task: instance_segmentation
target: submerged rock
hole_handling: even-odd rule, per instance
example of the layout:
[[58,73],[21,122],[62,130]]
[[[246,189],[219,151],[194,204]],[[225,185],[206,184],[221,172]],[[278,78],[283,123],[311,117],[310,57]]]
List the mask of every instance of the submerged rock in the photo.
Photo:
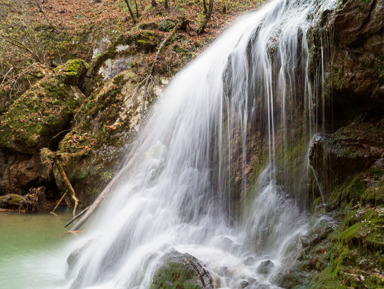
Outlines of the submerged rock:
[[214,289],[212,278],[208,271],[204,267],[199,260],[187,253],[183,254],[175,250],[172,250],[163,257],[162,264],[158,269],[154,276],[151,289],[169,289],[173,288],[184,289]]

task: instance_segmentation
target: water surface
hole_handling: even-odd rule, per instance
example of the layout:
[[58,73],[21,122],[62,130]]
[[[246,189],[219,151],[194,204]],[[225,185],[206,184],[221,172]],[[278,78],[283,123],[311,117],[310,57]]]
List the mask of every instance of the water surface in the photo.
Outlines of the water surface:
[[23,214],[15,212],[0,212],[0,280],[1,288],[13,289],[28,288],[41,288],[59,281],[64,277],[57,275],[65,271],[65,262],[63,262],[62,249],[57,251],[57,248],[62,248],[64,243],[75,237],[66,234],[66,230],[63,226],[72,216],[70,210],[62,210],[55,216],[49,213],[35,214]]

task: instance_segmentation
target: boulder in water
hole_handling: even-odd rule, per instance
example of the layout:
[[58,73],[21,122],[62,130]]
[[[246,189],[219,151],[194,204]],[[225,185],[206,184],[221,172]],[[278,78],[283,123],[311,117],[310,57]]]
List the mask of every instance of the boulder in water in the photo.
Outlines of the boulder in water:
[[172,250],[164,256],[162,264],[158,269],[154,276],[151,289],[169,289],[173,288],[184,289],[190,288],[199,289],[214,289],[212,278],[208,271],[204,267],[198,259],[187,253],[183,254],[175,250]]
[[272,261],[271,260],[267,260],[262,262],[261,263],[258,268],[257,271],[258,273],[265,274],[269,274],[272,269],[273,269],[274,265]]

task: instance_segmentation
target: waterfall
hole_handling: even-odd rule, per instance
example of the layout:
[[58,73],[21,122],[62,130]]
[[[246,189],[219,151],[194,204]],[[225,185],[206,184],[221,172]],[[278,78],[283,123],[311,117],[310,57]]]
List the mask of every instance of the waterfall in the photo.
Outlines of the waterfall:
[[[311,61],[311,49],[308,39],[309,30],[318,24],[322,11],[331,8],[334,3],[311,0],[278,0],[269,3],[259,10],[242,17],[205,52],[178,74],[155,105],[147,122],[131,147],[124,164],[124,172],[96,215],[87,226],[86,231],[71,247],[79,254],[67,273],[67,282],[59,288],[75,289],[86,288],[149,288],[159,261],[172,247],[181,252],[187,252],[202,261],[213,277],[217,288],[237,288],[244,279],[253,278],[268,288],[279,288],[272,282],[281,269],[294,259],[300,244],[299,239],[308,229],[305,207],[309,173],[306,152],[313,134],[322,127],[321,115],[325,107],[324,68],[325,63],[323,49],[320,68]],[[257,268],[264,260],[271,260],[275,266],[269,274],[258,273]]]

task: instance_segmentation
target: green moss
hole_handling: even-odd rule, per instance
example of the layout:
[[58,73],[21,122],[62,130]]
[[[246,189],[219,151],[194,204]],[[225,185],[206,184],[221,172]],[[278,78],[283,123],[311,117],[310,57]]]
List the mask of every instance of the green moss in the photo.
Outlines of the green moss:
[[[384,279],[377,272],[378,269],[380,273],[384,268],[384,262],[382,256],[384,249],[384,208],[366,209],[361,209],[349,210],[344,222],[335,232],[330,235],[327,241],[331,244],[331,249],[326,253],[330,255],[329,266],[319,270],[320,272],[312,281],[310,288],[376,288],[384,286]],[[362,282],[361,275],[365,280]]]
[[136,35],[135,36],[135,41],[136,45],[138,48],[147,52],[151,52],[154,51],[157,46],[160,42],[160,36],[158,33],[151,31],[143,31]]
[[199,277],[195,270],[191,267],[185,266],[186,264],[169,262],[157,272],[152,282],[151,289],[201,289],[201,287],[197,285],[195,279]]
[[384,184],[380,184],[382,185],[371,187],[370,187],[364,191],[363,195],[361,197],[361,202],[364,204],[369,204],[375,206],[384,204]]
[[16,100],[0,118],[0,145],[4,147],[26,146],[28,148],[35,148],[46,144],[45,142],[51,137],[62,129],[70,119],[75,109],[82,100],[80,91],[61,81],[64,77],[59,72],[54,76],[49,76],[43,79]]
[[90,68],[89,64],[84,61],[85,60],[77,59],[73,59],[68,61],[63,65],[59,66],[53,71],[57,74],[61,81],[68,84],[77,85],[80,79],[85,75],[86,71]]
[[349,206],[355,204],[360,201],[361,196],[365,190],[366,185],[361,179],[361,174],[352,179],[349,183],[348,181],[342,184],[337,186],[333,191],[330,196],[329,201],[332,205],[337,206],[341,205],[345,206]]
[[0,208],[15,209],[19,209],[22,204],[23,200],[22,196],[15,194],[7,194],[9,195],[0,196]]

